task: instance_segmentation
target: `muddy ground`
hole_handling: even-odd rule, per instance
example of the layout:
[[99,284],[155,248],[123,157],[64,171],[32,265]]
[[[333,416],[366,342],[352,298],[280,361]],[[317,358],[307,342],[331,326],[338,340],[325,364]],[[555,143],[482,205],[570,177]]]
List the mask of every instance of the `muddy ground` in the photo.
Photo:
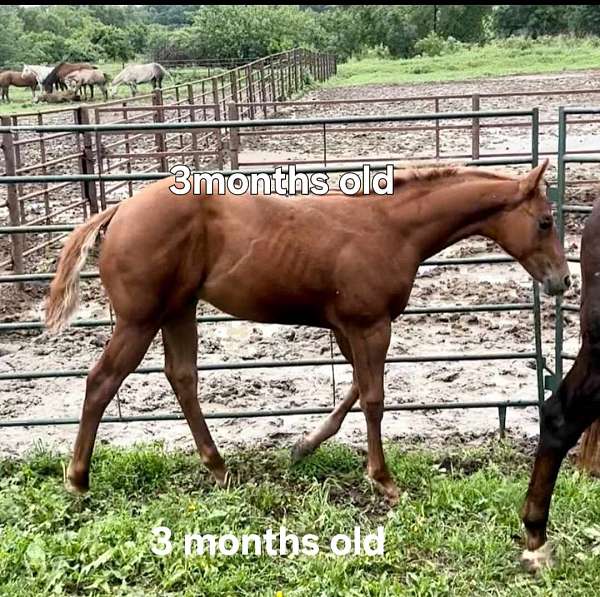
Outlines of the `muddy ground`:
[[[386,404],[474,402],[481,400],[535,400],[537,396],[535,363],[528,358],[497,361],[391,364],[386,367]],[[390,356],[533,351],[533,315],[529,312],[402,316],[394,325]],[[278,409],[332,405],[332,372],[330,366],[202,372],[199,391],[204,412]],[[482,100],[481,109],[541,107],[542,120],[555,119],[560,104],[595,105],[600,71],[552,76],[506,78],[465,83],[337,88],[309,92],[304,99],[395,98],[410,95],[480,93],[504,91],[589,89],[590,94],[557,98],[492,98]],[[326,358],[331,354],[329,333],[321,330],[239,322],[200,325],[199,359],[202,364],[256,360],[290,360]],[[532,282],[517,264],[506,265],[421,267],[409,306],[469,305],[532,301]],[[36,331],[0,335],[0,372],[87,369],[97,360],[111,332],[107,327],[87,330],[72,328],[55,338]],[[497,409],[476,409],[386,413],[382,429],[387,439],[426,446],[481,441],[498,432]],[[85,383],[83,377],[0,381],[0,420],[79,417]],[[350,157],[403,159],[432,156],[433,131],[390,131],[383,124],[375,131],[327,133],[328,163]],[[225,448],[243,445],[290,443],[321,420],[322,416],[288,416],[267,418],[210,420],[217,444]],[[177,403],[162,374],[133,375],[127,380],[106,414],[117,415],[119,403],[123,415],[179,413]],[[243,138],[241,162],[271,163],[290,159],[319,160],[323,157],[322,136],[296,133],[270,137],[256,136]],[[121,444],[162,439],[170,447],[192,447],[191,436],[183,420],[157,423],[103,424],[99,434],[100,439]],[[76,426],[68,426],[0,428],[0,454],[21,454],[39,442],[66,451],[74,441]],[[45,285],[28,284],[22,293],[5,284],[1,289],[0,316],[4,322],[39,320]],[[374,113],[393,114],[432,111],[423,101],[399,103],[297,107],[280,111],[280,116],[339,115]],[[529,152],[528,129],[482,128],[482,154]],[[508,434],[531,445],[537,433],[537,408],[508,409]],[[80,318],[108,318],[107,306],[96,282],[84,282]],[[470,152],[471,140],[468,130],[441,131],[442,155]],[[360,413],[348,415],[339,437],[360,446],[365,444],[364,419]],[[474,238],[446,250],[445,256],[499,254],[488,242]],[[544,352],[552,366],[554,317],[553,300],[543,298]],[[598,125],[582,124],[571,129],[572,149],[593,149]],[[598,187],[588,183],[568,189],[572,201],[591,203]],[[336,397],[341,398],[352,380],[348,365],[335,367]],[[29,271],[52,271],[56,253],[50,250],[46,256],[28,260]],[[570,219],[567,240],[571,252],[577,252],[581,221]],[[156,340],[141,366],[162,364],[162,347]],[[557,128],[543,128],[542,151],[554,151]],[[577,319],[570,314],[567,350],[574,352],[577,347]],[[593,167],[574,169],[570,180],[595,179]],[[451,100],[441,110],[469,110],[470,100]],[[575,282],[567,300],[578,301],[579,279],[573,267]],[[211,308],[203,305],[201,313],[213,313]]]

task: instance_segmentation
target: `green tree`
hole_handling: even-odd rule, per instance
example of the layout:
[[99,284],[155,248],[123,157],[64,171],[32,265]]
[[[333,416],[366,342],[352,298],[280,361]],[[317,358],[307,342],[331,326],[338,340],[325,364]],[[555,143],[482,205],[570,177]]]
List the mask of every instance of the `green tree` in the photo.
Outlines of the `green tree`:
[[321,46],[324,42],[324,32],[318,22],[316,14],[311,11],[302,11],[293,6],[243,5],[217,5],[205,7],[194,14],[192,26],[176,31],[173,42],[177,47],[189,53],[191,58],[234,58],[247,59],[278,52],[298,46]]
[[478,43],[484,41],[486,37],[486,26],[488,21],[491,17],[493,8],[492,5],[440,5],[438,13],[438,22],[437,33],[444,38],[452,37],[459,41],[473,43]]
[[600,5],[574,5],[569,7],[570,21],[570,25],[573,32],[580,35],[600,35]]
[[499,5],[494,13],[494,29],[499,36],[524,35],[535,37],[542,35],[554,35],[569,32],[569,5]]
[[6,6],[0,6],[0,21],[2,24],[2,32],[0,35],[0,65],[17,67],[21,59],[21,55],[23,31],[23,23],[19,17],[16,7],[8,5]]
[[102,55],[112,61],[125,61],[136,56],[133,47],[125,30],[112,26],[103,26],[97,28],[92,32],[91,37],[92,43],[97,45],[101,49]]

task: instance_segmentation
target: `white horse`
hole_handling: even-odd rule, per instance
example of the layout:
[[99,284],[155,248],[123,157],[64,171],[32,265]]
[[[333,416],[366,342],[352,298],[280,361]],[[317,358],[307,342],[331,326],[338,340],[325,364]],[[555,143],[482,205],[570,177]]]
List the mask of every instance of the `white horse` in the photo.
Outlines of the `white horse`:
[[137,65],[129,65],[118,74],[113,80],[111,86],[111,95],[115,98],[117,88],[124,84],[130,86],[131,94],[135,96],[137,92],[137,84],[151,82],[154,89],[162,87],[162,80],[167,74],[172,80],[172,76],[168,73],[164,67],[157,63],[148,63]]
[[22,72],[23,75],[32,75],[36,78],[38,85],[39,91],[41,91],[45,80],[48,75],[53,69],[53,67],[42,65],[30,65],[24,64]]

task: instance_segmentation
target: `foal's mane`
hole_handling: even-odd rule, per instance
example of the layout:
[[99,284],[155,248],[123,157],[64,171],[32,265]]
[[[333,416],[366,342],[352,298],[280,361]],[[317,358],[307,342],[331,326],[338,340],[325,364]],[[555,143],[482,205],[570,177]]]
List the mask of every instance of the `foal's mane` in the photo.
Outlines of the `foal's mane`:
[[492,172],[474,167],[470,167],[454,165],[447,166],[431,165],[426,164],[415,167],[411,167],[405,168],[396,166],[394,173],[394,186],[407,184],[413,182],[433,182],[448,178],[455,178],[467,176],[477,178],[489,180],[516,180],[516,177],[510,173],[497,171]]

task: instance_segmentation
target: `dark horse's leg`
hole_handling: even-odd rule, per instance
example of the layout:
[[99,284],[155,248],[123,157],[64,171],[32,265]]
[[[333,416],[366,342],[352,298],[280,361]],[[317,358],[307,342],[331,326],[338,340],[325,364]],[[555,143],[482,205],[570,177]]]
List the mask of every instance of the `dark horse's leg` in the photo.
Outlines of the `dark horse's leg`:
[[[352,385],[345,397],[341,402],[337,404],[333,411],[321,425],[295,444],[292,450],[292,460],[296,462],[315,451],[322,443],[334,435],[338,432],[344,419],[359,397],[358,383],[354,374]],[[345,358],[352,364],[352,352],[349,344],[347,340],[341,333],[336,331],[335,336],[339,347]]]
[[575,445],[585,429],[600,416],[600,347],[593,350],[585,340],[573,366],[554,395],[545,402],[542,408],[540,437],[534,466],[522,514],[526,532],[526,550],[523,554],[523,563],[529,568],[534,570],[550,563],[550,550],[546,543],[547,539],[546,531],[552,494],[561,464],[569,449]]
[[196,304],[194,303],[187,307],[183,313],[165,323],[162,327],[162,333],[165,352],[165,372],[189,425],[202,461],[212,473],[220,485],[226,484],[227,474],[225,464],[214,443],[204,418],[198,401],[197,390],[198,381],[197,362],[197,337]]
[[66,483],[67,489],[81,493],[89,489],[89,467],[97,430],[102,416],[106,408],[115,395],[122,382],[140,363],[158,329],[153,324],[143,325],[126,322],[121,319],[117,319],[115,330],[99,361],[87,376],[86,391],[81,419],[71,461],[68,468]]

